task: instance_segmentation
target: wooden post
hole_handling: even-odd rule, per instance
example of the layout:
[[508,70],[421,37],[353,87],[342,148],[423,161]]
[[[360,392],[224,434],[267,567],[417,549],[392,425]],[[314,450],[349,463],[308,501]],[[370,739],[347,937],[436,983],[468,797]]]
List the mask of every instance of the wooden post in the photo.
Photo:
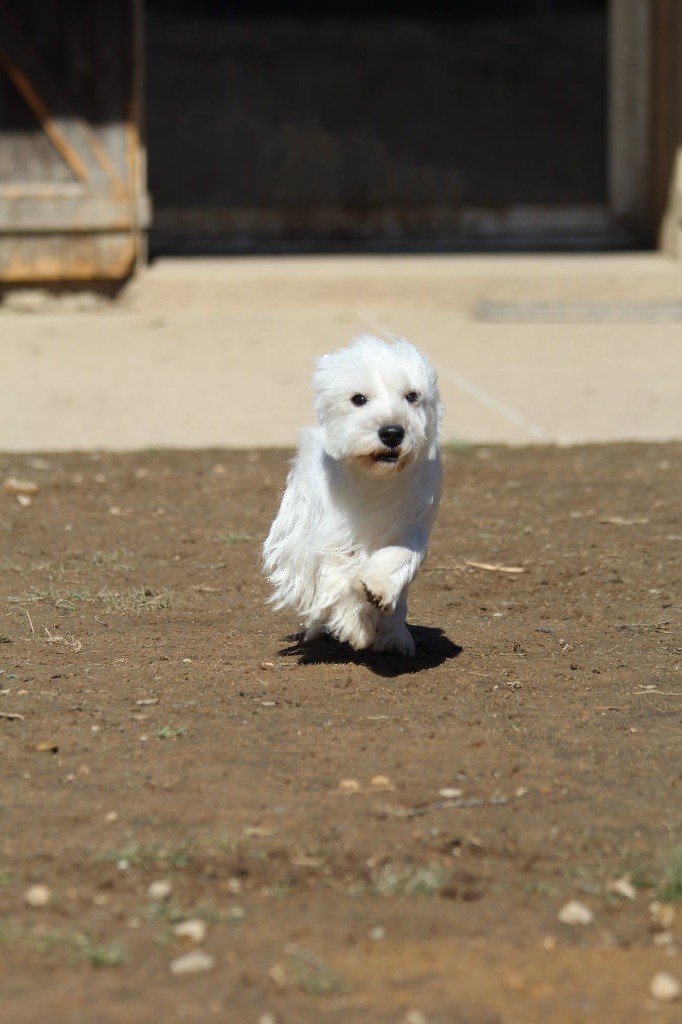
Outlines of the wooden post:
[[654,0],[651,15],[651,23],[653,60],[651,69],[652,93],[652,151],[651,212],[660,248],[671,255],[682,258],[682,2],[678,0]]

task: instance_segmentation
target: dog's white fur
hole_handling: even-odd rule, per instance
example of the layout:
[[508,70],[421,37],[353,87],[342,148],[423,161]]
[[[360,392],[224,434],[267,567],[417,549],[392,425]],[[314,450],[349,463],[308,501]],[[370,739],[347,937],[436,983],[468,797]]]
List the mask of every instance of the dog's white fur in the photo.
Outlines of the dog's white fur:
[[441,406],[436,371],[419,350],[401,338],[386,342],[370,335],[360,335],[348,347],[319,358],[313,380],[318,426],[301,429],[298,449],[279,508],[263,549],[265,570],[273,585],[275,607],[294,607],[302,617],[306,641],[327,633],[355,648],[414,655],[416,646],[406,624],[408,588],[426,555],[430,530],[438,508],[441,476],[440,445]]

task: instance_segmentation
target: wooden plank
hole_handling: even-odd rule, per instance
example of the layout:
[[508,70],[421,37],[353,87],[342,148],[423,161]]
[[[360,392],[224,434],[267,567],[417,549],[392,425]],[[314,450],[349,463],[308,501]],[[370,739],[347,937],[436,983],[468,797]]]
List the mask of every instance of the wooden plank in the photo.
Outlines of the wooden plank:
[[16,235],[5,235],[0,246],[0,280],[7,283],[23,283],[36,281],[53,282],[109,280],[120,280],[130,275],[135,267],[139,251],[139,238],[137,234],[108,232],[92,234]]
[[116,196],[109,193],[98,194],[82,191],[69,195],[64,193],[40,194],[35,190],[12,196],[3,196],[0,189],[0,233],[14,233],[22,231],[33,233],[52,233],[56,231],[73,232],[135,229],[148,225],[149,211],[145,209],[142,197],[136,204],[129,196]]

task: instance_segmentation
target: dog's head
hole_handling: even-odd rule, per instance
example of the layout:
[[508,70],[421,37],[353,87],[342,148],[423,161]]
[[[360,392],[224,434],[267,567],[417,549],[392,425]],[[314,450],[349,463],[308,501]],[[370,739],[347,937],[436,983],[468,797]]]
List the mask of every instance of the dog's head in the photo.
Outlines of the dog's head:
[[325,452],[336,460],[354,465],[368,473],[386,475],[399,472],[418,458],[436,458],[439,443],[441,408],[435,369],[417,348],[401,338],[388,342],[369,335],[360,335],[346,348],[319,358],[314,376],[315,404],[318,421],[323,433]]

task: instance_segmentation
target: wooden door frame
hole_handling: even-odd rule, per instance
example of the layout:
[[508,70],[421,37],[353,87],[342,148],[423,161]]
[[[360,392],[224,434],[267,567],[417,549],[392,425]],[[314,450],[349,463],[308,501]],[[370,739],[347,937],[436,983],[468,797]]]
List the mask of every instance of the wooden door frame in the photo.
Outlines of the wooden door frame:
[[682,3],[678,0],[609,0],[609,126],[608,135],[609,203],[613,216],[631,227],[645,244],[653,245],[674,258],[682,259]]
[[95,130],[72,104],[25,32],[12,10],[0,0],[0,69],[21,96],[44,135],[49,139],[57,158],[68,167],[74,179],[68,183],[11,181],[0,184],[0,281],[6,283],[32,281],[77,281],[124,278],[132,273],[146,256],[145,235],[149,214],[141,123],[143,73],[142,26],[142,0],[129,0],[133,52],[130,98],[120,126],[124,136],[124,161],[117,167]]

